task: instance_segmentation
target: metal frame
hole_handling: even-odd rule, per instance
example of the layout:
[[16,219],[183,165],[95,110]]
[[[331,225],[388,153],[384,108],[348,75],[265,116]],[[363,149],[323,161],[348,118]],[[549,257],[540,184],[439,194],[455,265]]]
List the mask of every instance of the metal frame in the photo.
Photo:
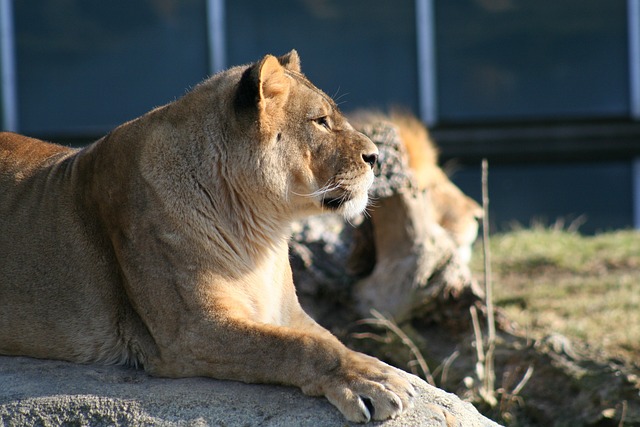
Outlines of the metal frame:
[[15,48],[15,42],[13,20],[13,0],[0,0],[0,56],[1,54],[0,82],[2,90],[2,129],[15,132],[19,130],[18,125],[17,90],[16,73]]
[[417,46],[417,50],[419,97],[419,102],[421,118],[426,124],[431,126],[435,124],[438,118],[437,105],[436,65],[435,52],[435,31],[434,0],[415,0]]
[[225,0],[207,0],[207,32],[209,44],[209,50],[210,64],[209,62],[210,72],[213,74],[223,70],[227,67],[226,61],[226,36],[225,13]]
[[631,115],[634,120],[640,120],[640,0],[627,0],[628,21],[629,41],[629,50],[628,55],[629,61],[630,83],[630,99]]
[[[636,120],[640,120],[640,0],[627,0],[628,25],[629,39],[629,49],[628,56],[629,60],[630,86],[630,110],[632,119]],[[632,190],[634,227],[640,230],[640,157],[636,157],[632,163]]]

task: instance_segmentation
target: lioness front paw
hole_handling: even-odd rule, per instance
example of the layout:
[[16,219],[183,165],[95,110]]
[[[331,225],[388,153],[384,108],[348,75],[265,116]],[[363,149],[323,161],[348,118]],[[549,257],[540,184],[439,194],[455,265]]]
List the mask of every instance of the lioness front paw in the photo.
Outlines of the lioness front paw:
[[351,352],[342,366],[332,374],[324,388],[324,393],[328,400],[338,408],[349,421],[362,423],[372,420],[382,420],[390,418],[394,418],[410,407],[412,399],[416,394],[413,386],[402,372],[372,357],[359,353]]

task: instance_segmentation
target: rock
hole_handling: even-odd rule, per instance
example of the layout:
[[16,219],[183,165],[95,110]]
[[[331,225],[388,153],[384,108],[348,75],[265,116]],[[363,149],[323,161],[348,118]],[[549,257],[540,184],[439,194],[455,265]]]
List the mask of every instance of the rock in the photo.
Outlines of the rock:
[[473,299],[478,300],[482,291],[476,286],[467,264],[459,258],[453,241],[447,234],[428,214],[429,200],[426,193],[407,190],[392,196],[378,200],[376,208],[371,210],[371,220],[373,231],[372,239],[365,244],[374,244],[376,251],[376,262],[372,273],[355,284],[353,291],[356,309],[365,318],[372,308],[399,322],[432,314],[442,308],[446,307],[446,300],[459,300],[463,298],[470,303]]
[[[201,378],[172,379],[151,377],[141,370],[116,366],[78,365],[64,362],[16,357],[0,357],[0,425],[8,427],[19,426],[57,426],[61,425],[94,426],[132,425],[141,426],[315,426],[349,426],[341,414],[325,399],[305,396],[297,388],[265,385],[255,385]],[[429,385],[417,377],[411,376],[419,392],[412,409],[396,419],[369,424],[388,427],[397,426],[496,426],[493,422],[481,416],[471,404],[462,401],[457,397]]]

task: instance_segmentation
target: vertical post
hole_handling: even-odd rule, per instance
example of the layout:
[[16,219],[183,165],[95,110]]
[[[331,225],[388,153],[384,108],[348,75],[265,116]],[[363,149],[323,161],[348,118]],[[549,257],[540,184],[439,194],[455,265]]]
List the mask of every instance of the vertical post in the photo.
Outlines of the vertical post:
[[630,103],[631,115],[634,120],[640,120],[640,0],[627,0],[628,26],[628,42],[629,50],[628,55],[629,59],[630,87]]
[[225,0],[207,0],[207,30],[209,46],[210,65],[209,63],[210,72],[214,74],[227,68],[226,59],[226,41],[225,37],[226,33],[225,16]]
[[416,18],[417,54],[418,64],[419,102],[421,118],[429,126],[435,124],[438,118],[437,107],[436,74],[435,45],[435,30],[434,7],[434,0],[415,0]]
[[13,4],[12,0],[0,0],[0,76],[2,111],[2,129],[9,131],[18,131],[17,91],[15,49],[15,36],[13,22]]

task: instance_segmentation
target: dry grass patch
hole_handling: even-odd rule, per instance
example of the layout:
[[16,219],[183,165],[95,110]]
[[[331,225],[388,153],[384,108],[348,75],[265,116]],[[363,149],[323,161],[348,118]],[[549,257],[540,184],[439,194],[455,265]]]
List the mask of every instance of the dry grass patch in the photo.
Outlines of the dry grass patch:
[[[496,305],[505,311],[507,315],[525,329],[532,338],[558,333],[583,342],[592,350],[599,352],[608,357],[620,358],[629,366],[639,367],[640,353],[640,233],[635,231],[621,231],[588,236],[561,230],[541,228],[519,230],[492,236],[491,242],[494,295]],[[482,277],[482,261],[481,246],[477,245],[474,256],[473,267],[477,277]]]

